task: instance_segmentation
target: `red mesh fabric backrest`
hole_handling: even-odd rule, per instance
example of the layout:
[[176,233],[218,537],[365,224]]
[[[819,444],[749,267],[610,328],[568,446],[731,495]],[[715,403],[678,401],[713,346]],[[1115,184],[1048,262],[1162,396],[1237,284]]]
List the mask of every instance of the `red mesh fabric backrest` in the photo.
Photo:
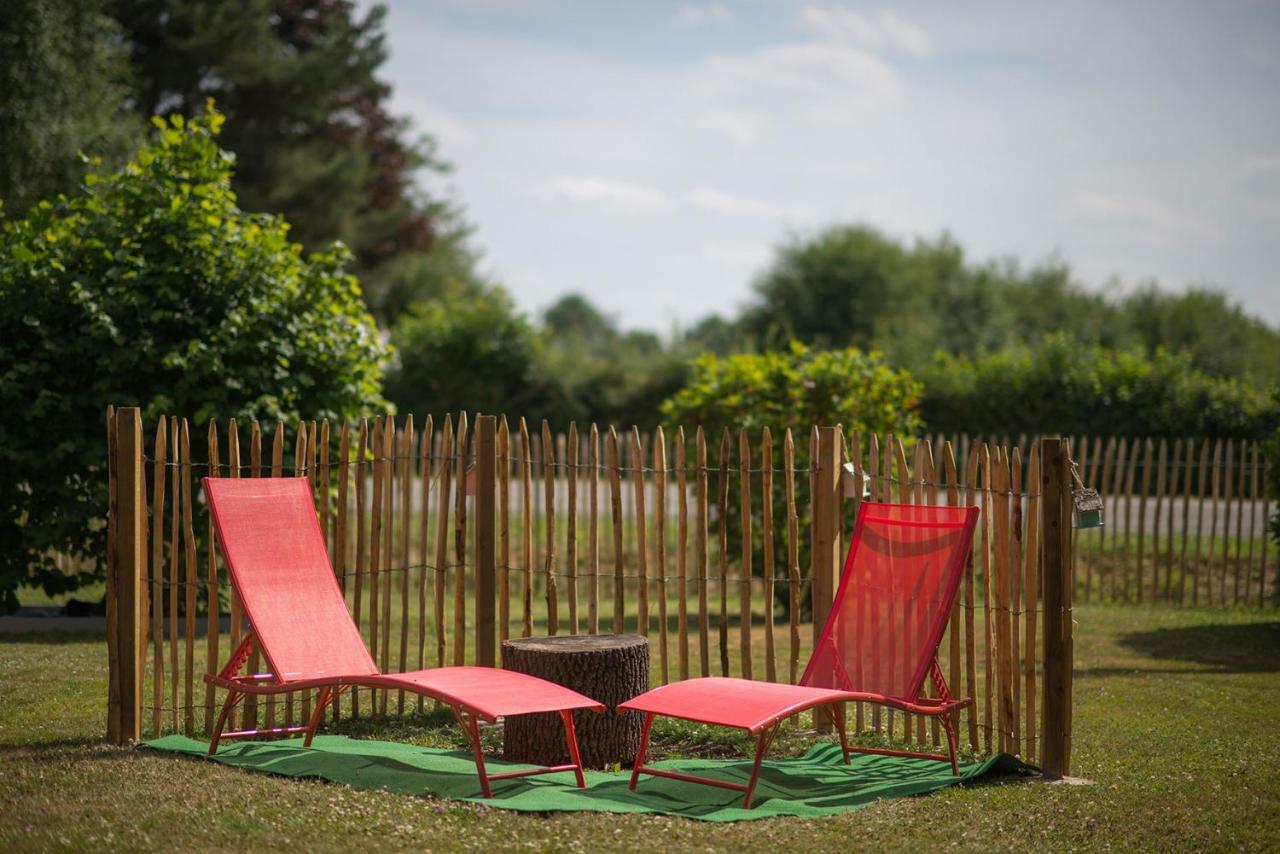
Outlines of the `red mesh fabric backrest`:
[[916,699],[953,607],[971,543],[978,512],[976,507],[946,507],[865,502],[861,506],[841,580],[830,614],[800,684],[809,686],[876,693],[909,700]]
[[229,574],[262,650],[279,682],[332,676],[377,674],[378,670],[349,614],[329,562],[307,478],[204,478],[203,483]]

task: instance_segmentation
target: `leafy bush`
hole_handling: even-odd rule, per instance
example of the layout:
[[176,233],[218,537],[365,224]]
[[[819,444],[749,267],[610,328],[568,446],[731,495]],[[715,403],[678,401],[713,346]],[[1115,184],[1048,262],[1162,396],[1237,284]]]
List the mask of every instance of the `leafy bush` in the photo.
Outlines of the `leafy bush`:
[[[355,278],[343,272],[350,255],[341,245],[307,256],[287,239],[288,225],[277,217],[242,213],[231,190],[232,159],[215,141],[222,117],[211,106],[205,118],[185,124],[180,116],[157,124],[153,137],[121,171],[111,174],[89,173],[83,193],[37,204],[24,219],[4,224],[0,261],[0,432],[0,516],[0,595],[12,605],[17,585],[38,582],[50,592],[72,588],[101,573],[106,486],[103,418],[107,404],[137,404],[149,420],[167,411],[190,415],[199,423],[212,416],[268,419],[349,416],[381,403],[381,377],[387,353],[366,310]],[[53,565],[57,554],[82,557],[88,568],[67,576]]]
[[1036,348],[1007,350],[971,359],[943,354],[922,374],[925,390],[921,411],[930,430],[945,432],[993,433],[1046,432],[1164,437],[1264,437],[1280,418],[1280,407],[1265,394],[1239,381],[1215,378],[1193,368],[1189,355],[1159,350],[1150,358],[1139,352],[1124,352],[1080,345],[1064,333],[1048,337]]
[[[853,431],[910,436],[922,425],[916,408],[921,386],[905,371],[892,368],[877,354],[856,350],[814,351],[794,342],[787,350],[719,358],[707,354],[696,361],[689,384],[661,405],[666,423],[705,427],[713,495],[717,485],[718,451],[724,430],[733,431],[730,469],[738,468],[737,429],[748,428],[754,468],[760,467],[761,428],[770,427],[775,470],[783,466],[782,444],[786,428],[793,429],[797,469],[809,467],[808,437],[811,425],[843,425],[847,435]],[[774,544],[775,566],[786,567],[786,503],[779,474],[771,501],[777,532]],[[741,515],[736,484],[729,487],[730,503],[723,509],[730,543],[740,539]],[[809,525],[809,477],[796,476],[797,509],[802,530]],[[758,484],[753,492],[753,535],[760,546],[764,499]],[[809,537],[803,536],[800,545],[800,567],[808,567]],[[777,595],[784,610],[789,605],[785,586],[778,586]],[[809,595],[802,590],[800,602],[807,612]],[[693,466],[694,454],[687,452],[688,465]]]
[[843,424],[846,434],[855,431],[911,435],[922,425],[917,409],[922,386],[904,370],[891,368],[877,352],[865,353],[857,349],[816,351],[794,342],[785,350],[720,358],[706,354],[697,360],[688,384],[662,404],[661,410],[666,423],[700,425],[713,433],[745,427],[754,432],[767,425],[778,440],[787,426],[805,435],[811,425]]

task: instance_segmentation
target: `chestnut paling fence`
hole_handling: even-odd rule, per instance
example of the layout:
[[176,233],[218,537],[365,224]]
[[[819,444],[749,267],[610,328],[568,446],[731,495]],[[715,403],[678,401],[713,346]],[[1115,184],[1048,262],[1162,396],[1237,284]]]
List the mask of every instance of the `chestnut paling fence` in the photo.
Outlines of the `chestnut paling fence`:
[[[109,736],[119,742],[168,731],[206,734],[222,699],[201,678],[219,669],[248,628],[217,552],[199,477],[308,476],[337,579],[376,661],[386,671],[465,663],[498,664],[497,643],[513,635],[636,631],[651,638],[653,683],[715,674],[795,682],[833,598],[853,516],[864,494],[875,500],[977,504],[983,509],[968,570],[938,657],[954,693],[976,699],[958,715],[962,741],[972,752],[1015,752],[1058,774],[1070,769],[1071,602],[1075,593],[1069,443],[1055,438],[1010,445],[843,434],[838,426],[785,433],[624,432],[572,427],[563,435],[496,418],[375,418],[355,424],[246,425],[213,420],[198,430],[185,418],[164,418],[144,426],[139,409],[121,408],[108,413],[110,504],[108,538]],[[855,703],[849,717],[858,733],[927,744],[941,741],[935,721]],[[362,688],[333,710],[335,720],[422,711],[423,698]],[[306,720],[315,698],[306,691],[246,704],[237,723],[275,727]]]

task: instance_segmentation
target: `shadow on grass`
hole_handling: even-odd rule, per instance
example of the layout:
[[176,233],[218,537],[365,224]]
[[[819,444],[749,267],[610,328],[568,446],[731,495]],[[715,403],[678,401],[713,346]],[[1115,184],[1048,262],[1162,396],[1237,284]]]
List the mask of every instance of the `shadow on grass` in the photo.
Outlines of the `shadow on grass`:
[[20,631],[14,632],[0,631],[0,645],[19,644],[57,645],[95,643],[100,644],[105,643],[105,631],[85,631],[81,630],[67,631],[52,629],[42,629],[35,631]]
[[1280,671],[1280,622],[1260,622],[1240,625],[1213,625],[1162,629],[1124,634],[1116,639],[1120,645],[1138,655],[1161,662],[1182,662],[1197,666],[1182,668],[1150,668],[1139,665],[1129,668],[1097,668],[1078,671],[1081,676],[1095,676],[1155,672],[1173,673],[1177,672],[1248,673],[1267,673]]

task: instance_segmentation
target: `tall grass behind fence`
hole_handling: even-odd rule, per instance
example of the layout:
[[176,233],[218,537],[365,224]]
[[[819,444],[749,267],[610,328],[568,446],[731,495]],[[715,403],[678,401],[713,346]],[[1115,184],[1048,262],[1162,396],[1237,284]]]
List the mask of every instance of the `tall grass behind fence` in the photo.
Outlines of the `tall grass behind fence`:
[[[955,695],[975,697],[974,706],[959,713],[962,742],[978,754],[1004,750],[1039,759],[1049,674],[1069,685],[1069,654],[1047,673],[1043,651],[1046,630],[1070,642],[1071,583],[1058,580],[1050,613],[1041,556],[1049,547],[1044,519],[1061,528],[1061,507],[1042,507],[1040,442],[1024,448],[974,441],[921,441],[820,430],[707,435],[701,428],[651,434],[574,426],[564,435],[504,419],[479,431],[461,414],[439,420],[383,417],[357,423],[243,424],[213,421],[196,430],[186,418],[162,418],[150,425],[133,464],[110,418],[112,505],[109,631],[114,656],[128,661],[125,637],[140,632],[140,732],[208,733],[221,700],[201,677],[219,669],[250,627],[220,564],[199,477],[306,476],[312,483],[336,578],[375,660],[385,672],[467,663],[495,664],[495,643],[512,636],[635,631],[650,637],[655,683],[713,674],[796,682],[833,596],[860,490],[847,486],[867,478],[871,498],[886,501],[978,504],[983,509],[972,555],[938,658]],[[865,735],[940,745],[936,721],[854,703],[853,728]],[[247,702],[234,723],[269,728],[304,722],[312,710],[311,691]],[[366,718],[424,709],[423,697],[360,688],[334,709],[334,718]],[[130,521],[127,466],[142,466],[136,536],[119,533]],[[128,707],[133,678],[119,661],[113,668],[113,710]],[[473,467],[478,447],[495,462],[492,476]],[[137,601],[129,601],[129,566],[137,567]],[[1054,723],[1060,743],[1069,737],[1069,720]],[[1054,553],[1069,560],[1070,539]]]

